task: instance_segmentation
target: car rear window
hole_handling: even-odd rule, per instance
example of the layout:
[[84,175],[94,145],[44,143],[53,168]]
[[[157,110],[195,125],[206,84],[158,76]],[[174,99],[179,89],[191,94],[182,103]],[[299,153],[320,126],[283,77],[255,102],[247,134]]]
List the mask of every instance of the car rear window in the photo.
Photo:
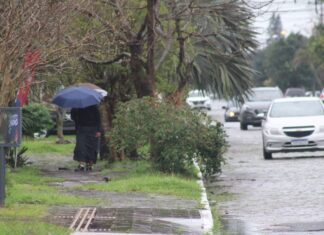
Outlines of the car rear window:
[[293,97],[304,96],[305,96],[305,91],[302,89],[294,88],[296,89],[287,89],[286,94],[285,92],[285,96]]
[[270,117],[294,117],[315,116],[319,116],[324,115],[324,110],[323,106],[320,101],[297,101],[281,102],[273,103],[273,104],[270,111]]
[[248,101],[271,101],[277,98],[281,98],[283,96],[281,91],[279,90],[254,90],[248,99],[250,100]]

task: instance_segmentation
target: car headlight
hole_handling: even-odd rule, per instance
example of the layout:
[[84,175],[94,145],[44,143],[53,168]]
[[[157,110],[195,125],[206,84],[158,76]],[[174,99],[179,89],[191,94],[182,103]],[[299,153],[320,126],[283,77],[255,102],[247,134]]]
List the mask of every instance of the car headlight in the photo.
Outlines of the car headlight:
[[228,112],[228,114],[229,117],[234,117],[235,115],[236,114],[232,111]]
[[266,128],[265,131],[266,134],[269,135],[281,135],[280,130],[277,128]]

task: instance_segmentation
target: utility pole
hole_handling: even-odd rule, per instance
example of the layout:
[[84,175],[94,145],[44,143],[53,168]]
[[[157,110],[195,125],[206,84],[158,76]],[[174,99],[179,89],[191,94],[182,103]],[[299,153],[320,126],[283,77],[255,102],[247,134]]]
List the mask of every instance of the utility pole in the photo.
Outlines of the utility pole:
[[323,3],[321,0],[320,5],[320,25],[323,25],[324,24],[323,13]]
[[5,201],[5,159],[4,148],[2,147],[0,147],[0,208],[3,207],[4,207]]

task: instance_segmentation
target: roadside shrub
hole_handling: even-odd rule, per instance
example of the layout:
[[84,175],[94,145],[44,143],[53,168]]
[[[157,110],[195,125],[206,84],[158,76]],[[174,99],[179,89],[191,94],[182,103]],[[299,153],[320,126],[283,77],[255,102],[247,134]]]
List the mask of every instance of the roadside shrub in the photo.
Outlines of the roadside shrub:
[[43,105],[34,103],[26,106],[22,109],[22,118],[23,116],[22,123],[22,130],[24,135],[27,135],[33,137],[34,133],[41,132],[45,130],[48,130],[52,128],[54,124],[52,120],[49,112],[47,108]]
[[223,160],[223,155],[227,146],[225,139],[225,133],[220,123],[213,125],[211,121],[205,114],[193,111],[184,107],[177,107],[166,103],[162,103],[152,98],[143,98],[129,101],[129,102],[120,104],[114,120],[114,128],[109,134],[113,145],[119,149],[128,153],[133,150],[137,150],[149,145],[149,159],[157,169],[163,172],[185,174],[187,170],[192,167],[194,159],[198,162],[204,175],[208,175],[216,173],[220,171]]

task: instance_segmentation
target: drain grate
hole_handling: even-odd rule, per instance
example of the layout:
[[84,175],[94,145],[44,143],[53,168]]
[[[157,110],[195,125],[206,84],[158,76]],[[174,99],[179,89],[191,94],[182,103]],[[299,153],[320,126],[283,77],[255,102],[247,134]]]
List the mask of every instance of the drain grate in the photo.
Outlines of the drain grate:
[[80,208],[74,217],[74,219],[69,228],[77,232],[80,231],[88,231],[88,228],[92,221],[96,213],[96,208]]

